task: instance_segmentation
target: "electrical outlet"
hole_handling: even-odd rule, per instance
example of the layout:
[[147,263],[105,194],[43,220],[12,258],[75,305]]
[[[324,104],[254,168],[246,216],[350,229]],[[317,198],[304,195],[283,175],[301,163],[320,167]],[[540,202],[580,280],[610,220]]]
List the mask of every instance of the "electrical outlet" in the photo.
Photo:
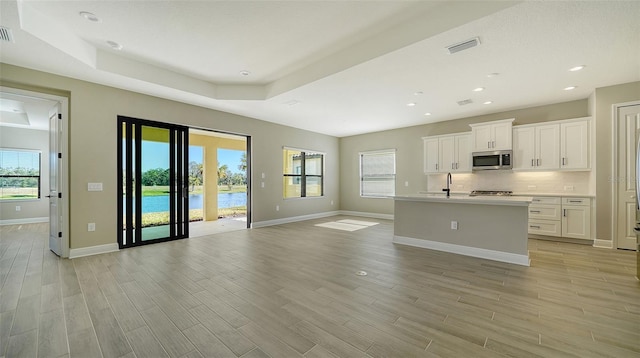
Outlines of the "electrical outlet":
[[405,181],[404,184],[405,187],[408,187],[409,186],[409,182],[407,181]]
[[564,190],[567,191],[572,191],[574,190],[574,186],[569,185],[565,185],[567,186],[564,186]]
[[456,221],[451,221],[451,230],[458,230],[458,222]]
[[88,223],[87,230],[90,232],[92,232],[96,230],[96,224],[94,223]]
[[17,212],[21,211],[21,206],[15,206],[15,211]]
[[279,205],[276,205],[276,211],[279,211],[280,207],[279,209]]
[[263,182],[261,182],[261,188],[264,188],[265,187],[265,183]]
[[331,205],[334,205],[334,201],[332,199],[331,201]]

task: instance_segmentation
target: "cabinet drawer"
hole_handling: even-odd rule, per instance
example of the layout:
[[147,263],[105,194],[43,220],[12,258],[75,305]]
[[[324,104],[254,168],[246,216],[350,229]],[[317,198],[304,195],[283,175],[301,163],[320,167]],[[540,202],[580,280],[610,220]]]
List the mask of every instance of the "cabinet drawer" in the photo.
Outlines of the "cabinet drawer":
[[531,205],[543,204],[548,205],[560,205],[561,203],[561,198],[559,197],[533,197],[533,199]]
[[561,220],[561,209],[560,205],[530,205],[528,211],[528,217],[531,219],[540,219],[557,220]]
[[563,197],[562,200],[562,205],[569,205],[586,206],[590,206],[590,198],[572,197]]
[[561,221],[545,220],[528,220],[528,234],[534,234],[550,236],[555,236],[560,237],[562,233],[561,226]]

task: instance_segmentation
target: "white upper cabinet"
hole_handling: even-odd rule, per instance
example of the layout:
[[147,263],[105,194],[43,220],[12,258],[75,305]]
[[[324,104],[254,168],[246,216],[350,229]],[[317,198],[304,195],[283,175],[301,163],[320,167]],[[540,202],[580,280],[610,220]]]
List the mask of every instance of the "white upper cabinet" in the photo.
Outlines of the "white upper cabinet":
[[472,132],[472,151],[476,152],[498,150],[512,150],[512,124],[514,119],[503,120],[483,123],[471,124]]
[[427,137],[423,138],[424,150],[424,173],[439,173],[439,141],[438,137],[432,137],[430,138]]
[[432,173],[463,172],[471,172],[471,153],[470,149],[471,135],[467,133],[463,134],[446,135],[423,138],[424,148],[424,172],[428,174]]
[[514,157],[513,170],[559,170],[560,127],[558,124],[552,124],[550,125],[542,125],[515,127],[513,130],[513,155]]
[[560,135],[561,139],[560,154],[560,165],[561,169],[570,169],[574,170],[581,169],[590,169],[589,150],[589,120],[577,120],[560,124]]
[[469,172],[472,170],[471,149],[471,134],[466,134],[464,135],[459,135],[455,136],[456,160],[456,167],[455,171],[460,172]]
[[585,119],[556,121],[540,124],[517,126],[513,128],[513,153],[514,159],[513,170],[589,170],[589,118]]

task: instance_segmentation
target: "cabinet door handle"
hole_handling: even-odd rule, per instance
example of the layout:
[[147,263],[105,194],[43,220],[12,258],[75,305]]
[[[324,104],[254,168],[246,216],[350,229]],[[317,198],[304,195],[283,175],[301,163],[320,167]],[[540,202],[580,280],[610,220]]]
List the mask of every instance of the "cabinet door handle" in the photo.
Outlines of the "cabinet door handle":
[[563,209],[563,217],[564,217],[568,216],[566,214],[566,209]]
[[540,166],[539,162],[540,164],[540,160],[538,159],[536,159],[536,166]]
[[532,225],[528,226],[531,228],[540,229],[540,226]]
[[568,200],[568,202],[573,203],[582,203],[582,200]]
[[491,142],[490,141],[486,142],[488,143],[487,146],[487,148],[491,148]]
[[562,160],[562,165],[565,165],[565,157],[563,157]]
[[492,148],[495,148],[495,141],[492,141]]
[[539,213],[542,211],[536,210],[531,210],[528,212],[533,213]]
[[540,199],[533,199],[532,201],[536,202],[540,202],[542,200]]
[[435,167],[435,169],[438,170],[438,165],[436,162]]
[[532,167],[535,166],[534,159],[531,160],[531,165]]
[[456,163],[456,169],[459,169],[459,163]]

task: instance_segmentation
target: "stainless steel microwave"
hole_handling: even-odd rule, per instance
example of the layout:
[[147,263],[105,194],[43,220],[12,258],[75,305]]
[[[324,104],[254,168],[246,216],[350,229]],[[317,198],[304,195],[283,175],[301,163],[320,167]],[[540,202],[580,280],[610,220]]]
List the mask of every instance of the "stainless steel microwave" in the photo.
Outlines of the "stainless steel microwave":
[[512,169],[512,150],[499,150],[501,151],[496,151],[476,152],[472,153],[472,170],[507,170]]

